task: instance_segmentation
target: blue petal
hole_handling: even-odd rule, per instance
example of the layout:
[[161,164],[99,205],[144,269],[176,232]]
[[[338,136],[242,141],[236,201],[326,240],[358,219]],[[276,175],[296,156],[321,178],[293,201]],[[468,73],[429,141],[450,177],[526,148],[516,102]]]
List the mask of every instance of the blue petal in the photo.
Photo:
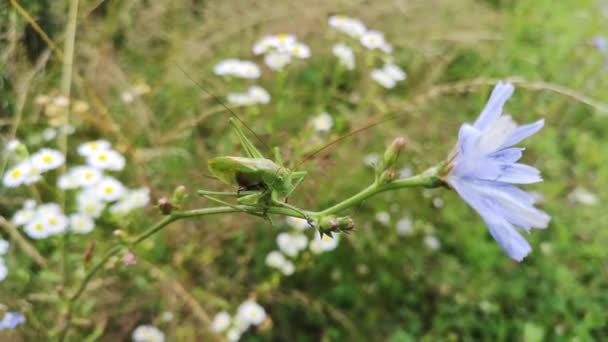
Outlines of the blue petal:
[[519,163],[507,163],[501,165],[501,174],[497,178],[493,179],[487,179],[490,180],[497,181],[506,183],[519,184],[530,184],[534,183],[541,182],[544,180],[540,176],[540,172],[535,168],[528,165],[523,164]]
[[492,159],[498,162],[505,163],[514,163],[522,157],[522,152],[526,149],[522,148],[507,148],[494,153],[488,156]]
[[504,104],[510,98],[514,91],[513,84],[500,82],[494,88],[486,105],[478,118],[474,123],[474,127],[480,130],[484,130],[501,115]]
[[512,146],[516,144],[534,134],[540,130],[544,125],[544,118],[531,124],[521,126],[514,130],[507,140],[503,143],[502,148]]
[[474,144],[480,136],[481,132],[472,126],[468,124],[463,124],[459,130],[458,143],[458,147],[460,155],[463,156],[469,153]]
[[530,245],[512,225],[504,220],[498,220],[500,221],[490,222],[486,221],[486,223],[492,236],[507,255],[512,259],[516,261],[521,262],[532,250]]

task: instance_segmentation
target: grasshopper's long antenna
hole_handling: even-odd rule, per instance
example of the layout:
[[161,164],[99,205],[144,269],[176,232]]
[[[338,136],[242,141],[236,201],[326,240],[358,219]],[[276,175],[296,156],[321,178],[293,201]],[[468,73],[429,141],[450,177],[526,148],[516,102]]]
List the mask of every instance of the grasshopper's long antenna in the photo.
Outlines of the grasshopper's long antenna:
[[200,83],[195,80],[188,74],[185,71],[179,64],[176,64],[177,68],[189,79],[203,91],[208,95],[212,97],[215,101],[223,107],[237,120],[251,133],[255,136],[258,141],[262,144],[267,151],[271,151],[270,150],[269,146],[265,144],[263,140],[244,122],[238,115],[223,102],[220,98],[207,89],[203,87]]
[[382,120],[368,124],[364,126],[354,130],[339,137],[331,142],[312,152],[306,155],[296,166],[296,168],[300,166],[304,163],[310,160],[317,155],[323,151],[343,140],[344,140],[358,133],[366,130],[378,125],[385,123],[394,119],[398,116],[394,114],[392,116],[388,116]]

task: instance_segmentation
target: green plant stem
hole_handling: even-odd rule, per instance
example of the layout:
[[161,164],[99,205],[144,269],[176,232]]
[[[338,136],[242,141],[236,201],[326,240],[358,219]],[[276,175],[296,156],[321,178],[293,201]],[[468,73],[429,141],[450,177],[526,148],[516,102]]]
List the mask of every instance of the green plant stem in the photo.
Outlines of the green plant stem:
[[418,187],[435,187],[440,185],[441,181],[438,174],[443,165],[439,165],[424,172],[424,173],[407,178],[400,179],[390,182],[384,183],[377,181],[358,193],[320,212],[316,213],[317,216],[322,216],[335,214],[358,204],[370,197],[381,192],[403,188]]
[[273,214],[303,218],[302,213],[316,219],[328,215],[336,214],[358,204],[377,193],[404,188],[417,187],[435,187],[442,184],[438,173],[443,167],[442,163],[421,174],[411,177],[388,182],[377,181],[358,193],[322,211],[316,212],[301,210],[301,213],[293,209],[273,206],[265,207],[245,205],[225,206],[195,209],[184,211],[174,211],[149,228],[126,243],[122,241],[109,249],[88,271],[74,294],[69,298],[68,309],[66,316],[66,324],[61,334],[60,340],[65,338],[75,303],[83,293],[94,276],[111,257],[119,253],[125,248],[131,248],[145,240],[173,222],[182,219],[212,215],[242,212],[253,214]]

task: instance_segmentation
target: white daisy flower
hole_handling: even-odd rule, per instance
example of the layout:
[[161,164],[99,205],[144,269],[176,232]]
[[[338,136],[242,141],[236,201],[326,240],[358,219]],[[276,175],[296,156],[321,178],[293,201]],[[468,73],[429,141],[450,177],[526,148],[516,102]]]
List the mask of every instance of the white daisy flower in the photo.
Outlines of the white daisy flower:
[[424,239],[424,243],[429,250],[433,251],[437,250],[441,247],[441,243],[439,239],[435,236],[431,235],[427,235]]
[[239,106],[247,106],[255,104],[255,102],[251,97],[249,93],[229,93],[227,96],[227,101],[231,104]]
[[384,225],[388,225],[390,222],[391,218],[389,213],[384,211],[380,212],[377,212],[375,215],[375,220]]
[[270,102],[270,94],[263,88],[259,86],[251,86],[248,90],[248,94],[249,96],[255,103],[266,104]]
[[314,117],[313,117],[312,121],[314,128],[317,132],[323,132],[321,133],[329,132],[331,129],[333,125],[333,120],[331,116],[326,112],[324,112]]
[[231,322],[231,317],[229,313],[225,311],[221,311],[223,312],[220,312],[215,315],[211,324],[211,331],[218,333],[225,331],[230,326]]
[[256,326],[260,324],[264,321],[266,317],[266,313],[263,307],[254,301],[252,300],[247,300],[240,305],[237,311],[237,316],[243,319],[248,323]]
[[274,268],[281,269],[287,260],[286,259],[284,255],[280,252],[275,250],[268,253],[265,259],[265,264],[270,267]]
[[260,78],[261,72],[257,64],[251,61],[235,59],[227,59],[222,61],[215,65],[214,69],[214,73],[219,76],[230,76],[251,79]]
[[240,329],[235,328],[231,328],[226,334],[226,338],[228,342],[238,342],[241,337],[242,333],[240,330]]
[[261,72],[257,64],[253,62],[249,61],[240,61],[240,63],[238,66],[237,72],[236,76],[247,79],[252,79],[259,78],[261,74]]
[[305,59],[310,57],[311,53],[310,49],[307,45],[300,42],[296,42],[292,44],[291,44],[286,48],[288,53],[292,56],[295,57],[302,59]]
[[397,82],[388,74],[383,70],[381,69],[374,69],[371,73],[371,78],[385,88],[389,89],[394,88]]
[[41,178],[39,169],[35,167],[32,163],[30,159],[25,159],[27,160],[22,161],[10,169],[6,172],[3,178],[3,185],[7,187],[15,187],[19,186],[23,184],[28,185],[32,184],[40,180]]
[[386,63],[383,67],[383,69],[384,73],[396,81],[401,81],[405,80],[407,76],[405,72],[398,66],[392,63]]
[[76,213],[69,216],[69,222],[70,230],[75,233],[84,234],[91,232],[94,228],[95,225],[93,219],[90,217],[81,213]]
[[336,43],[332,48],[333,53],[338,59],[341,65],[345,66],[349,70],[353,70],[355,67],[355,58],[353,50],[347,45],[343,43]]
[[126,192],[124,185],[119,181],[112,177],[106,176],[96,185],[91,188],[93,193],[99,200],[107,202],[112,202],[117,200],[124,196]]
[[260,55],[265,53],[271,48],[272,48],[274,36],[265,36],[264,37],[257,41],[254,45],[252,50],[255,55]]
[[295,217],[288,216],[286,219],[286,223],[290,226],[298,230],[305,230],[311,227],[307,221],[306,219]]
[[231,58],[232,59],[227,59],[222,61],[218,63],[214,66],[214,73],[219,76],[222,76],[233,75],[237,73],[239,68],[239,62],[241,62],[237,59]]
[[311,242],[309,247],[311,251],[316,254],[333,250],[338,247],[339,239],[340,235],[337,233],[333,233],[333,237],[330,237],[324,233],[322,238],[320,234],[315,234],[315,238]]
[[50,210],[48,211],[41,211],[39,206],[36,216],[40,218],[47,223],[45,225],[49,235],[61,234],[65,232],[68,226],[68,220],[60,210],[59,212]]
[[49,128],[44,129],[41,134],[43,140],[48,142],[49,141],[53,140],[57,135],[57,130],[56,130],[53,128],[49,127]]
[[107,150],[111,149],[111,145],[108,141],[104,140],[97,140],[81,144],[77,149],[78,154],[79,154],[86,157],[95,153],[102,150]]
[[414,231],[414,225],[410,217],[406,216],[397,221],[396,227],[397,233],[397,234],[403,236],[409,236],[413,235]]
[[290,55],[286,53],[282,52],[270,52],[265,56],[264,60],[266,65],[271,69],[275,71],[281,71],[284,67],[290,63],[291,59]]
[[47,225],[47,221],[42,217],[36,217],[27,223],[24,228],[24,232],[31,238],[36,239],[44,239],[50,235],[50,231]]
[[295,266],[292,261],[286,260],[285,262],[280,269],[283,274],[283,275],[288,276],[292,275],[295,271]]
[[164,333],[156,327],[152,325],[140,325],[132,332],[132,338],[133,342],[164,342],[165,338]]
[[12,139],[7,143],[6,148],[7,151],[11,152],[15,151],[18,147],[22,145],[22,144],[19,140],[15,139]]
[[284,232],[277,235],[276,242],[280,250],[287,255],[291,257],[296,257],[300,251],[306,248],[308,240],[304,234],[298,233],[288,233]]
[[0,282],[1,282],[7,277],[8,273],[8,269],[5,263],[4,259],[0,258]]
[[116,203],[109,208],[111,214],[124,215],[130,212],[135,209],[145,207],[149,202],[149,188],[141,188],[134,190],[130,190]]
[[43,148],[31,156],[31,162],[33,167],[37,169],[40,173],[57,168],[64,164],[65,158],[63,154],[59,151],[52,149],[47,148]]
[[367,30],[365,26],[359,19],[348,17],[341,15],[334,15],[329,18],[329,25],[334,28],[354,38],[362,37]]
[[380,49],[384,47],[386,49],[387,44],[384,37],[384,34],[378,31],[371,30],[366,32],[361,36],[360,41],[363,46],[371,50],[376,49]]
[[66,107],[70,104],[70,100],[66,97],[64,96],[56,96],[53,100],[53,104],[60,107]]
[[26,208],[24,207],[16,212],[13,216],[11,220],[12,223],[17,226],[21,226],[26,224],[28,223],[34,218],[35,214],[35,209],[33,208]]
[[9,249],[10,243],[9,242],[3,239],[0,239],[0,256],[5,255],[8,251],[8,247]]
[[77,204],[77,208],[78,212],[93,218],[98,218],[102,212],[105,207],[105,203],[98,199],[93,190],[87,190],[81,192],[77,194],[76,198]]
[[67,190],[70,189],[75,189],[79,187],[80,185],[77,178],[76,177],[72,172],[67,172],[67,173],[60,175],[58,179],[57,180],[57,185],[59,189]]
[[114,150],[110,149],[104,150],[99,150],[87,155],[87,164],[96,168],[114,171],[119,171],[123,169],[126,163],[125,159],[121,154]]
[[95,185],[100,182],[103,177],[103,172],[99,169],[95,167],[89,166],[75,166],[70,171],[74,176],[79,185],[86,188]]

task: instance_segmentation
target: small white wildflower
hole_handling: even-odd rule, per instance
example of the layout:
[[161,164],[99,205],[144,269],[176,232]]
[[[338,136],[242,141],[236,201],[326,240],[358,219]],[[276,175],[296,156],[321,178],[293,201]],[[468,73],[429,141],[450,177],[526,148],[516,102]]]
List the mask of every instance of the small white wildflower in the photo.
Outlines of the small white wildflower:
[[289,226],[298,230],[305,230],[312,227],[309,224],[306,219],[295,217],[288,216],[286,219],[286,222]]
[[270,52],[265,56],[264,60],[266,65],[271,69],[275,71],[281,71],[284,67],[290,63],[291,59],[290,55],[286,53],[282,52]]
[[369,49],[379,49],[386,43],[384,38],[384,34],[378,31],[370,30],[363,34],[360,39],[361,44],[365,47]]
[[228,342],[238,342],[241,337],[242,333],[240,330],[240,329],[235,328],[231,328],[226,334],[226,338]]
[[49,141],[53,140],[57,135],[57,130],[53,128],[49,127],[43,130],[41,134],[43,140],[48,142]]
[[364,164],[369,166],[371,167],[375,167],[377,164],[379,160],[379,155],[376,153],[372,153],[367,155],[364,157]]
[[390,222],[391,218],[389,213],[385,211],[375,213],[375,220],[384,225],[388,225]]
[[92,155],[92,154],[102,150],[107,150],[111,149],[111,145],[108,141],[104,140],[95,140],[97,141],[92,141],[84,143],[78,146],[77,150],[78,154],[79,154],[86,157]]
[[69,172],[59,176],[57,180],[57,184],[58,188],[64,190],[71,189],[75,189],[79,187],[80,185],[78,181],[78,180],[73,173]]
[[11,152],[15,151],[18,147],[22,145],[22,144],[19,140],[15,139],[12,139],[7,143],[6,148],[7,151]]
[[252,50],[255,55],[260,55],[265,53],[271,48],[273,44],[272,37],[270,36],[266,36],[261,39],[257,41],[254,45]]
[[437,250],[441,247],[441,243],[439,239],[435,236],[431,235],[427,235],[424,239],[424,243],[429,250],[433,251]]
[[223,312],[220,312],[215,315],[211,324],[211,331],[218,333],[225,331],[230,326],[231,322],[231,317],[229,313],[225,311],[221,311]]
[[152,325],[140,325],[132,332],[132,340],[135,342],[164,342],[165,337],[163,332],[156,327]]
[[260,324],[264,321],[266,317],[266,313],[263,307],[254,301],[252,300],[247,300],[240,305],[237,311],[237,316],[243,319],[248,323],[256,326]]
[[223,76],[232,75],[236,74],[238,72],[239,62],[241,62],[237,59],[230,58],[232,59],[227,59],[222,61],[218,63],[214,66],[214,73],[219,76]]
[[406,216],[397,221],[396,228],[398,234],[402,236],[408,236],[413,235],[414,231],[414,225],[410,217]]
[[283,275],[288,276],[292,275],[295,271],[295,266],[291,261],[287,260],[285,262],[280,269],[283,274]]
[[599,202],[597,195],[586,189],[580,186],[574,189],[568,196],[569,201],[580,204],[588,206],[596,206]]
[[284,232],[277,235],[276,242],[280,250],[287,255],[291,257],[296,257],[300,251],[306,248],[308,240],[304,234],[298,233],[288,233]]
[[261,74],[261,72],[257,64],[253,62],[249,61],[240,61],[240,63],[238,66],[236,76],[247,79],[252,79],[259,78]]
[[355,58],[353,50],[347,45],[343,43],[338,43],[333,46],[332,51],[334,55],[338,58],[339,62],[349,70],[353,70],[355,67]]
[[53,100],[53,104],[60,107],[66,107],[70,104],[70,100],[66,97],[64,96],[56,96]]
[[95,185],[100,182],[103,177],[103,172],[99,169],[95,167],[89,166],[75,166],[70,171],[74,176],[79,185],[86,188]]
[[130,190],[115,204],[109,208],[111,213],[116,214],[123,215],[128,213],[135,209],[144,207],[148,204],[150,199],[149,194],[149,188],[139,188],[141,189]]
[[126,163],[125,158],[121,154],[114,150],[110,149],[104,150],[99,150],[92,153],[87,156],[87,164],[96,168],[114,171],[119,171],[123,169]]
[[270,102],[270,94],[263,88],[259,86],[251,86],[248,90],[248,96],[256,103],[266,104]]
[[10,168],[5,174],[3,178],[3,185],[8,188],[15,187],[19,186],[23,184],[31,184],[40,179],[39,172],[33,166],[30,160],[25,160]]
[[359,19],[348,17],[341,15],[334,15],[329,18],[329,25],[334,28],[354,38],[362,37],[367,30],[365,26]]
[[0,256],[5,255],[8,251],[8,247],[9,249],[10,243],[9,242],[3,239],[0,239]]
[[275,250],[268,253],[265,259],[265,264],[270,267],[279,269],[282,268],[286,261],[286,259],[284,255],[280,252]]
[[386,63],[383,67],[383,69],[384,73],[396,81],[402,81],[406,79],[407,78],[407,74],[398,66],[392,63]]
[[94,228],[94,222],[92,218],[84,214],[80,213],[70,215],[69,220],[70,224],[70,230],[75,233],[84,234],[91,232]]
[[331,129],[333,125],[333,120],[331,116],[326,112],[324,112],[314,117],[313,116],[312,122],[314,127],[317,132],[329,132]]
[[261,72],[257,64],[251,61],[242,60],[236,59],[227,59],[222,61],[215,65],[214,69],[214,73],[219,76],[230,76],[243,78],[248,79],[260,78]]
[[106,176],[101,180],[98,184],[91,188],[93,192],[92,192],[99,200],[107,202],[112,202],[117,200],[124,196],[126,192],[124,185],[119,181],[112,177]]
[[93,190],[86,190],[78,193],[76,197],[77,203],[77,208],[78,212],[93,218],[99,217],[105,207],[105,203],[102,202],[95,194]]
[[49,235],[61,234],[65,232],[68,226],[68,220],[63,214],[59,208],[59,211],[40,209],[44,206],[40,206],[37,210],[36,216],[40,218],[46,222],[45,225]]
[[137,95],[130,90],[126,90],[121,93],[121,99],[123,102],[128,104],[133,102],[135,100],[136,96]]
[[35,214],[35,210],[32,208],[26,208],[24,207],[16,212],[13,216],[11,220],[11,221],[14,225],[19,226],[24,225],[28,223],[33,219]]
[[394,88],[396,84],[396,81],[382,69],[374,69],[371,73],[371,78],[382,86],[388,89]]
[[227,95],[227,99],[228,103],[235,105],[242,106],[247,106],[255,104],[255,100],[251,97],[249,93],[230,93],[228,94]]
[[2,282],[7,277],[8,273],[8,269],[5,263],[4,259],[0,258],[0,282]]
[[319,234],[315,234],[315,238],[311,241],[309,247],[311,251],[316,254],[333,250],[338,247],[339,239],[340,235],[337,233],[333,233],[333,238],[323,233],[323,237]]
[[27,223],[24,228],[24,232],[31,238],[36,239],[42,239],[47,237],[51,234],[43,217],[36,217]]
[[43,148],[31,156],[32,166],[37,169],[40,173],[57,168],[64,164],[65,158],[63,154],[59,151],[52,149],[47,148]]
[[309,58],[311,54],[310,48],[305,44],[298,42],[292,44],[287,47],[287,52],[292,56],[297,58],[304,59]]

